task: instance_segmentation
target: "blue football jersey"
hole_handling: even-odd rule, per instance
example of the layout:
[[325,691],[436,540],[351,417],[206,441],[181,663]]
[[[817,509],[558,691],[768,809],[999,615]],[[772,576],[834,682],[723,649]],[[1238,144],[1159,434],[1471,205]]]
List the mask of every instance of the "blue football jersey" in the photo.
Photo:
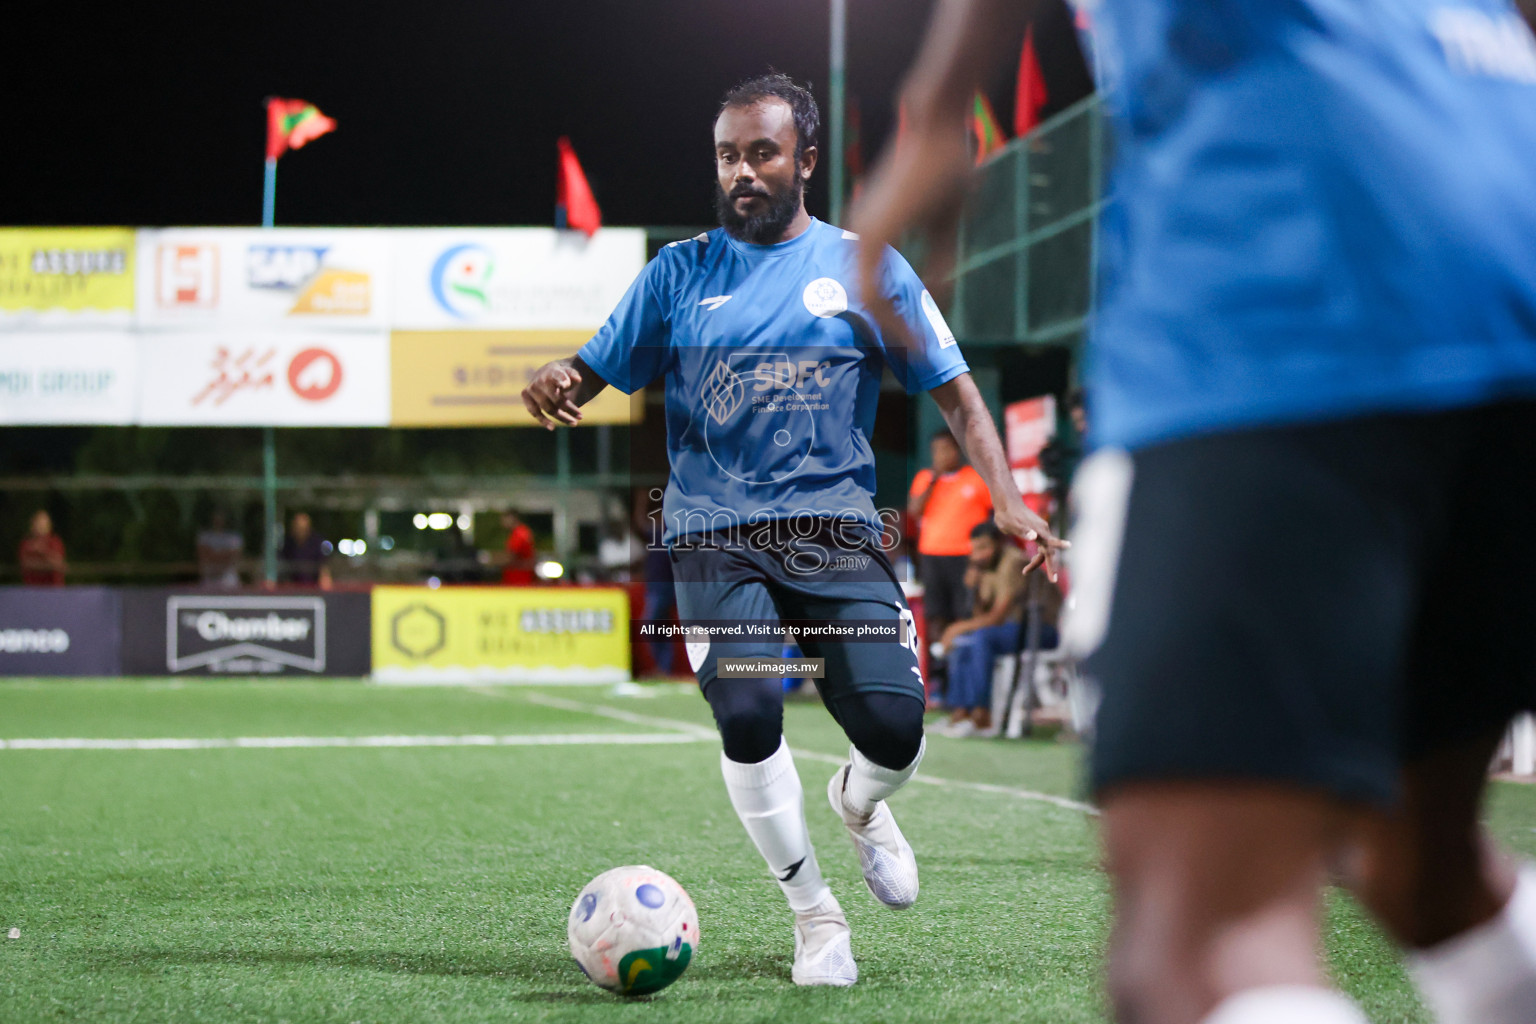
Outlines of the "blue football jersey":
[[1513,8],[1498,0],[1104,0],[1094,9],[1101,47],[1112,55],[1116,162],[1100,237],[1100,292],[1087,369],[1096,442],[1131,447],[1212,430],[1343,417],[1379,411],[1431,411],[1536,393],[1536,42]]
[[882,372],[888,365],[909,394],[929,390],[953,379],[969,369],[937,306],[911,267],[894,251],[888,252],[884,283],[912,337],[911,350],[900,339],[886,338],[858,298],[854,261],[857,236],[814,219],[807,231],[789,241],[767,247],[743,243],[719,229],[665,247],[643,270],[600,331],[578,351],[580,358],[610,385],[628,394],[659,379],[664,380],[666,431],[671,473],[664,499],[665,539],[802,515],[840,517],[876,526],[875,467],[871,439]]

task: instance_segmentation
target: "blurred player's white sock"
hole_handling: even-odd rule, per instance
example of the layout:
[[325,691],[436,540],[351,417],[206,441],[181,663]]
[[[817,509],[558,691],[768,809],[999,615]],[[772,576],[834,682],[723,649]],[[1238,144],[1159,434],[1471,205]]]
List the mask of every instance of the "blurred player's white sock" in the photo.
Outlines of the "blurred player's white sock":
[[1407,958],[1410,971],[1440,1024],[1531,1024],[1536,1021],[1536,865],[1525,865],[1520,872],[1512,898],[1503,910],[1491,920],[1428,949],[1412,953]]
[[872,762],[855,748],[850,746],[851,768],[848,772],[843,790],[843,802],[848,811],[867,820],[874,812],[876,805],[898,791],[915,773],[926,751],[926,738],[923,738],[917,754],[909,765],[899,770],[885,768]]
[[1276,985],[1245,990],[1222,1001],[1201,1024],[1368,1024],[1367,1019],[1355,1003],[1338,991],[1318,987],[1295,985]]
[[732,804],[751,838],[783,890],[793,910],[809,913],[831,895],[823,879],[809,838],[804,816],[803,789],[787,744],[781,737],[780,747],[768,759],[757,763],[737,763],[721,755],[722,772]]

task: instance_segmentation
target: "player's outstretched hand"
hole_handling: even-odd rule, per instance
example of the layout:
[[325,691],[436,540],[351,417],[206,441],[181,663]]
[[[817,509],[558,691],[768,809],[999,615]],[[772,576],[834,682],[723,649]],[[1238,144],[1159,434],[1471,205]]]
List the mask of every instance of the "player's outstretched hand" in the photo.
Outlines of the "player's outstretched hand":
[[536,421],[550,431],[560,425],[574,426],[582,419],[582,413],[576,401],[577,390],[583,382],[582,375],[571,364],[570,359],[559,359],[546,364],[537,371],[521,394],[525,406]]
[[1046,521],[1021,503],[1017,510],[998,510],[994,516],[997,526],[1003,533],[1035,542],[1036,548],[1023,571],[1024,576],[1038,568],[1043,568],[1051,582],[1057,582],[1059,571],[1056,559],[1060,551],[1070,548],[1070,542],[1056,536]]

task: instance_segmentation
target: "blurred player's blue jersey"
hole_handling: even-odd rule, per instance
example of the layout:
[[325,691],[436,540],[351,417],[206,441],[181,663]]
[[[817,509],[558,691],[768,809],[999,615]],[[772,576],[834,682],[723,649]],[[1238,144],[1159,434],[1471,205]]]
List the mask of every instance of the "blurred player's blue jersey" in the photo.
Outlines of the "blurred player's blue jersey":
[[1508,3],[1478,0],[1105,0],[1095,14],[1103,48],[1113,55],[1116,164],[1101,238],[1100,299],[1089,370],[1096,442],[1131,447],[1213,430],[1341,417],[1377,411],[1443,409],[1536,392],[1536,43]]
[[668,453],[672,470],[663,503],[666,539],[801,515],[840,517],[878,526],[873,500],[876,470],[870,441],[883,368],[888,365],[909,394],[935,388],[969,369],[938,308],[904,258],[889,251],[884,285],[914,339],[911,351],[897,338],[886,338],[858,298],[854,267],[856,236],[814,219],[807,232],[772,247],[741,243],[719,229],[665,247],[638,277],[604,326],[578,353],[608,384],[628,394],[664,377]]

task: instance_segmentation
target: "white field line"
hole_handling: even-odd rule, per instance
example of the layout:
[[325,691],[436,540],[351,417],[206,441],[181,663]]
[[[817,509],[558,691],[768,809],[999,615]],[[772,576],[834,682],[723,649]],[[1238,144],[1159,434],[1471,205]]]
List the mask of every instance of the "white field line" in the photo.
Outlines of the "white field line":
[[229,749],[469,747],[600,745],[649,745],[699,742],[703,737],[682,733],[639,734],[445,735],[394,735],[339,737],[274,736],[264,737],[198,738],[44,738],[0,739],[0,750],[174,750]]
[[[685,731],[700,739],[718,739],[714,729],[684,721],[637,714],[604,705],[591,705],[538,693],[521,693],[522,697],[529,702],[569,711],[581,712],[634,724]],[[1093,816],[1101,812],[1092,805],[1051,794],[1026,789],[936,777],[921,773],[912,777],[913,782],[944,788],[969,790],[1047,804]],[[794,748],[790,751],[795,757],[837,765],[847,764],[847,757]],[[503,692],[478,688],[474,691],[489,696],[503,697]]]

